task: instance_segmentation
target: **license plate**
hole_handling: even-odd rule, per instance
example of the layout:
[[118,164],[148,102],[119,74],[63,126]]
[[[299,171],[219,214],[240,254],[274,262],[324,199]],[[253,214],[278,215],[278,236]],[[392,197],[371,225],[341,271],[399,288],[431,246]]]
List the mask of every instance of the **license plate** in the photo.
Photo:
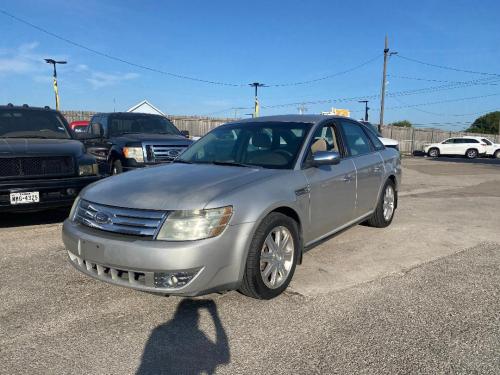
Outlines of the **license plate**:
[[39,194],[39,192],[22,192],[18,193],[11,193],[10,196],[10,201],[11,205],[23,204],[36,203],[40,201]]

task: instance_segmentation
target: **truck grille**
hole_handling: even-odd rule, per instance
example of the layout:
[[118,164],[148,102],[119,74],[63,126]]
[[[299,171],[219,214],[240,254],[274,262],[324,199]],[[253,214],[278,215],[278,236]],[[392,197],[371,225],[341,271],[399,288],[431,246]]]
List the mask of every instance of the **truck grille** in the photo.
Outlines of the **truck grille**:
[[155,162],[168,162],[172,161],[182,153],[187,147],[183,146],[178,146],[156,145],[147,145],[147,150],[148,160]]
[[93,203],[85,200],[81,200],[75,214],[75,220],[80,223],[89,227],[109,232],[153,238],[167,213],[163,211],[133,209],[121,208]]
[[75,167],[73,157],[69,156],[55,156],[51,157],[29,157],[7,158],[0,158],[0,178],[11,177],[50,177],[69,176],[75,174]]

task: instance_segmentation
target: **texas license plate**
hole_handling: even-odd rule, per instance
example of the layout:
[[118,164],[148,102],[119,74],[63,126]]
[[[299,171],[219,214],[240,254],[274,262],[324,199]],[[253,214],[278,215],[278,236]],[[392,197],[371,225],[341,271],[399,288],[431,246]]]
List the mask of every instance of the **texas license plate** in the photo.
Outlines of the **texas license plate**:
[[36,203],[40,201],[39,192],[20,192],[18,193],[11,193],[10,196],[10,201],[11,205],[23,204]]

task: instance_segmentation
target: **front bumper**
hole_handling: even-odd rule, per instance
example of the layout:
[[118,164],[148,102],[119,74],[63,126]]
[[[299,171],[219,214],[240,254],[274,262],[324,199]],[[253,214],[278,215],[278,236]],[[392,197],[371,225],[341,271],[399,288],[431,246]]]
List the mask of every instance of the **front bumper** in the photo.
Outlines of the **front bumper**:
[[[221,235],[214,238],[196,241],[171,242],[167,241],[145,240],[139,237],[119,235],[105,232],[67,220],[63,224],[62,238],[68,253],[70,263],[81,272],[99,280],[143,291],[169,295],[195,296],[212,292],[236,289],[241,282],[249,245],[253,234],[253,223],[246,223],[227,227]],[[194,272],[195,276],[183,287],[172,287],[156,286],[155,276],[166,273]]]
[[[44,179],[0,181],[0,212],[31,211],[41,210],[49,208],[66,207],[71,206],[78,193],[87,185],[98,180],[100,176],[89,176],[87,177],[75,177],[56,179]],[[10,200],[10,194],[18,192],[32,192],[37,190],[40,194],[40,202],[25,204],[11,205]]]

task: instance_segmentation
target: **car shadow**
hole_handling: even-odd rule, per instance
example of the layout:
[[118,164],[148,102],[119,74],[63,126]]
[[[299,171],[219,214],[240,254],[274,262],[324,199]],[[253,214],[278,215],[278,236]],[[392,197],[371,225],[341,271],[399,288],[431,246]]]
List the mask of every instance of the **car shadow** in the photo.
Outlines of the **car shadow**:
[[28,226],[50,224],[60,223],[64,221],[69,215],[70,208],[65,209],[49,210],[44,211],[11,213],[5,213],[0,216],[0,228],[18,227],[23,226]]
[[[214,374],[218,366],[229,363],[230,359],[230,351],[227,336],[218,314],[216,304],[211,300],[202,300],[184,299],[179,304],[173,318],[169,321],[155,328],[152,332],[145,346],[141,362],[136,374],[140,375],[153,374]],[[210,315],[215,328],[215,343],[199,328],[200,312],[201,309],[206,309]]]
[[500,166],[500,159],[496,158],[491,158],[481,157],[483,158],[468,159],[463,157],[457,156],[458,157],[449,156],[445,156],[447,157],[442,157],[434,158],[428,157],[427,159],[431,161],[447,162],[454,163],[474,164],[491,165]]

